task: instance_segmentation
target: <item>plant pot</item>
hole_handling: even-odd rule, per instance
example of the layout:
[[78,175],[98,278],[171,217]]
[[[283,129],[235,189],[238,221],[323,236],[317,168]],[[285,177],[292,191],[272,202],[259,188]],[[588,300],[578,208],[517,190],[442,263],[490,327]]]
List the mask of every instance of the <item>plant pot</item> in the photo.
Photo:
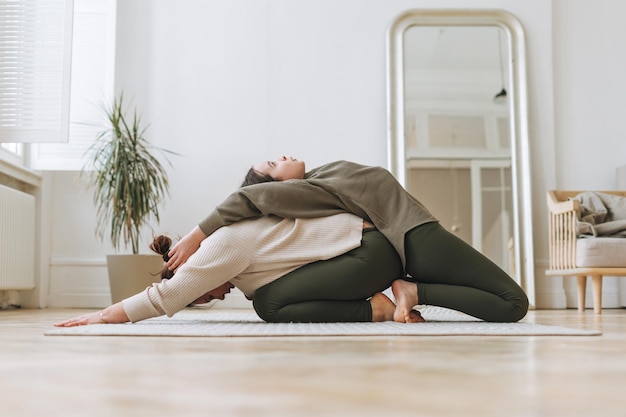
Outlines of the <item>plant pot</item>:
[[158,255],[107,255],[107,265],[111,294],[112,304],[117,303],[144,290],[153,283],[162,281],[160,273],[164,266],[163,258]]

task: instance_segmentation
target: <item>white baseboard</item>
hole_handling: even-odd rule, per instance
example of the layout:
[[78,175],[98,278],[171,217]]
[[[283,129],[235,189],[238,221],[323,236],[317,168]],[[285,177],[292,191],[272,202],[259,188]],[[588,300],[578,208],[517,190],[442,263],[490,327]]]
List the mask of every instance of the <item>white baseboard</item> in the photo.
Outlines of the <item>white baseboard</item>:
[[[47,300],[47,307],[64,308],[103,308],[109,306],[111,302],[106,263],[105,259],[55,259],[50,262],[49,271],[49,290]],[[535,309],[554,309],[577,308],[577,292],[575,279],[571,278],[554,277],[545,275],[547,261],[538,261],[535,270]],[[626,278],[606,277],[603,281],[603,308],[619,308],[626,304]],[[224,309],[252,309],[252,302],[244,297],[242,292],[234,288],[231,293],[226,296],[225,300],[212,302],[211,308]],[[588,285],[586,307],[591,308],[593,299],[590,285]],[[389,290],[388,295],[393,296]]]
[[[54,308],[91,308],[98,309],[108,307],[111,303],[111,298],[108,280],[108,273],[105,259],[55,259],[50,262],[50,276],[49,293],[47,299],[47,306]],[[246,299],[243,293],[235,288],[230,294],[226,295],[225,300],[221,301],[217,300],[207,305],[213,308],[234,309],[252,309],[252,302]]]
[[548,267],[548,261],[539,259],[535,264],[535,309],[563,309],[567,306],[565,294],[563,288],[563,281],[561,277],[546,276],[545,272]]
[[111,305],[111,298],[108,280],[108,273],[105,259],[52,259],[49,266],[49,290],[47,300],[47,306],[57,308],[103,308]]

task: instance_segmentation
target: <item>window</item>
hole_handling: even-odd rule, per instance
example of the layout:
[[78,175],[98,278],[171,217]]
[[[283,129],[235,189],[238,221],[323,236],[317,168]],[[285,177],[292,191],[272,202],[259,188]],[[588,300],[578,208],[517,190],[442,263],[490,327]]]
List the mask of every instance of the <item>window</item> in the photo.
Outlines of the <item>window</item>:
[[17,155],[21,155],[22,153],[22,148],[21,144],[15,143],[0,143],[0,147],[1,147],[7,151]]
[[20,165],[24,165],[24,144],[18,143],[0,143],[0,160],[6,160],[14,163]]
[[56,142],[67,141],[68,135],[71,40],[73,0],[3,0],[0,4],[0,142]]
[[33,144],[30,153],[30,167],[39,170],[79,170],[83,168],[85,154],[105,124],[101,109],[103,103],[109,104],[113,97],[115,58],[115,30],[116,0],[74,0],[74,11],[73,48],[71,64],[71,105],[68,143],[55,143]]

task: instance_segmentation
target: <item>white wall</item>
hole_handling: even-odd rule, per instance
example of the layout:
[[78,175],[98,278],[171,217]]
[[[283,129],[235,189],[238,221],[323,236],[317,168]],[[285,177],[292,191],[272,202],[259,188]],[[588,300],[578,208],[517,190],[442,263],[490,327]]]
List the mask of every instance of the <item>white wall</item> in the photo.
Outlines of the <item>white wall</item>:
[[[622,44],[626,36],[626,27],[623,23],[623,17],[626,12],[626,3],[616,0],[593,1],[589,0],[553,0],[554,57],[555,137],[555,162],[556,188],[577,190],[594,189],[616,189],[616,168],[626,164],[626,145],[624,120],[626,116],[626,83],[623,78],[626,73],[626,50]],[[604,278],[603,306],[623,306],[626,300],[619,300],[616,278]],[[575,305],[576,292],[574,278],[567,278],[565,282],[567,304],[570,308]],[[591,303],[588,293],[587,306]]]
[[[500,8],[517,16],[527,31],[530,132],[532,160],[538,303],[560,307],[565,303],[560,281],[543,277],[547,255],[545,190],[555,187],[579,187],[575,175],[589,187],[610,189],[614,167],[623,163],[615,153],[607,161],[601,142],[618,148],[618,116],[623,105],[616,95],[604,91],[602,108],[593,104],[604,80],[606,90],[623,84],[618,69],[594,71],[597,62],[610,62],[619,50],[595,47],[591,42],[577,43],[595,30],[606,35],[591,34],[596,41],[619,35],[618,14],[589,0],[472,0],[468,1],[290,0],[126,0],[118,2],[118,24],[116,86],[135,100],[145,120],[150,122],[149,137],[155,144],[179,152],[184,156],[171,158],[175,168],[170,169],[172,196],[165,206],[159,232],[186,233],[239,184],[247,168],[256,161],[285,154],[306,160],[310,168],[335,159],[348,159],[367,164],[386,165],[385,33],[396,16],[408,8]],[[56,223],[50,246],[51,263],[63,264],[63,260],[88,260],[79,267],[52,266],[49,305],[103,306],[108,303],[103,265],[98,263],[110,249],[93,238],[93,217],[87,196],[74,181],[74,173],[47,173],[55,187],[49,202]],[[592,146],[587,146],[587,136],[601,126],[603,135]],[[584,174],[578,170],[588,162],[595,162],[594,169]],[[553,28],[555,43],[554,67],[559,71],[553,82]],[[553,92],[560,107],[555,120]],[[591,17],[594,30],[580,23]],[[562,155],[572,142],[578,148]],[[614,24],[607,30],[605,20],[613,20]],[[618,0],[609,2],[625,10]],[[595,56],[587,62],[585,56],[591,52]],[[606,117],[603,108],[610,109],[611,117]]]
[[554,78],[556,137],[556,174],[559,187],[566,189],[616,189],[615,168],[626,163],[626,147],[624,119],[626,115],[626,83],[623,78],[626,73],[626,50],[623,46],[623,41],[626,37],[626,27],[623,23],[623,17],[626,12],[626,3],[616,0],[595,2],[584,0],[560,0],[554,2]]

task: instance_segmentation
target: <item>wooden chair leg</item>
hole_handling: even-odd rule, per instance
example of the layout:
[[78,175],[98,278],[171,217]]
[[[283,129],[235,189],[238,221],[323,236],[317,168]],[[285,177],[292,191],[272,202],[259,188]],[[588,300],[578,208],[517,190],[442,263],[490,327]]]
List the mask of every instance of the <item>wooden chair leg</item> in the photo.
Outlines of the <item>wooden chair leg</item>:
[[577,294],[578,298],[578,311],[582,313],[585,309],[586,295],[586,290],[587,276],[585,275],[579,275],[578,277],[577,275],[578,285],[578,290]]
[[593,274],[592,277],[592,284],[594,311],[595,314],[601,314],[602,308],[602,281],[603,275]]

